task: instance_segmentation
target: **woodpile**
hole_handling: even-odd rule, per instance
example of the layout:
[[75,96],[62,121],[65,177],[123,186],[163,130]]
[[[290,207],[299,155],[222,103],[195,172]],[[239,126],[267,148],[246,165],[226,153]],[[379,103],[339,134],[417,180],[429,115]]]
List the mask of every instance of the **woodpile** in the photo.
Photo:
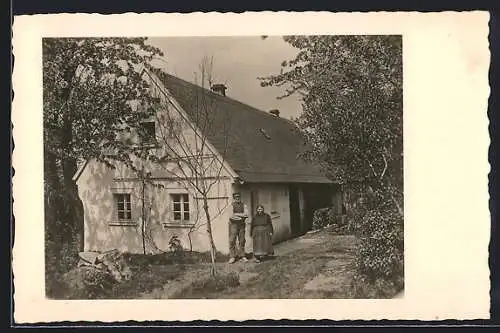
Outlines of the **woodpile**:
[[132,276],[131,269],[125,261],[122,255],[118,250],[115,249],[113,250],[101,253],[97,252],[80,252],[79,255],[80,260],[78,264],[79,267],[85,266],[94,268],[94,269],[107,272],[112,275],[116,282],[121,282],[125,280],[129,280]]

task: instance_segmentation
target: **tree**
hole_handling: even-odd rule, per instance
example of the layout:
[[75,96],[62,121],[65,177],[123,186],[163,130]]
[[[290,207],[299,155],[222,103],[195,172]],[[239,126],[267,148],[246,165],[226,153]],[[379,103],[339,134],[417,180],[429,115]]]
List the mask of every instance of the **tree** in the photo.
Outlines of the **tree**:
[[312,147],[303,157],[316,160],[331,177],[341,181],[348,193],[357,199],[358,205],[348,211],[354,226],[354,231],[361,241],[357,249],[355,262],[362,281],[366,278],[372,283],[380,279],[388,281],[395,291],[403,287],[403,161],[402,36],[288,36],[283,39],[299,50],[294,59],[282,63],[282,73],[261,78],[261,86],[282,86],[287,89],[280,99],[296,93],[302,96],[303,113],[296,120]]
[[[147,116],[146,111],[137,110],[136,105],[149,102],[151,98],[147,91],[148,85],[142,78],[139,68],[141,64],[147,63],[155,56],[162,55],[161,51],[145,43],[146,38],[44,38],[42,42],[43,62],[44,162],[46,229],[47,241],[60,247],[62,243],[74,243],[74,233],[79,234],[78,247],[81,247],[83,232],[82,207],[73,178],[79,161],[94,158],[109,164],[109,160],[119,158],[127,162],[130,155],[127,146],[117,139],[117,133],[138,125],[139,120]],[[110,150],[129,153],[104,154]]]
[[283,98],[296,93],[302,96],[303,112],[297,120],[299,126],[312,146],[306,157],[318,160],[332,177],[336,177],[348,184],[361,183],[367,185],[379,195],[390,200],[402,218],[403,212],[403,185],[402,70],[402,36],[288,36],[283,39],[299,50],[295,58],[289,61],[283,61],[281,73],[261,78],[261,86],[282,86],[286,88],[285,93],[277,98]]
[[[193,223],[189,232],[189,240],[192,232],[205,225],[210,248],[211,266],[211,275],[216,276],[216,248],[212,232],[212,222],[229,205],[229,201],[222,207],[212,207],[209,202],[211,194],[218,193],[224,167],[226,153],[229,146],[229,133],[231,121],[231,115],[218,115],[215,111],[217,102],[205,90],[206,83],[212,87],[212,66],[213,60],[205,57],[200,64],[199,72],[195,79],[200,87],[189,97],[194,111],[190,119],[185,119],[165,91],[158,86],[152,89],[152,95],[162,97],[157,99],[154,109],[163,111],[156,113],[156,122],[160,125],[156,135],[159,145],[163,147],[161,151],[149,155],[147,159],[160,167],[164,174],[181,183],[194,194],[193,196],[201,201],[202,218],[196,209],[196,216],[191,219]],[[224,138],[222,145],[223,149],[215,152],[210,149],[208,138],[213,136],[214,131],[220,132],[218,136]],[[164,75],[159,71],[153,71],[159,76]]]

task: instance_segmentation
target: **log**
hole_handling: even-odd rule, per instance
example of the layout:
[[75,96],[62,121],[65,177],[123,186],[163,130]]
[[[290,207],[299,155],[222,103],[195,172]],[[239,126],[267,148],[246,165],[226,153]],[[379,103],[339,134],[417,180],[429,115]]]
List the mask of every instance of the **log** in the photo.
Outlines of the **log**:
[[91,264],[95,264],[97,263],[97,259],[99,255],[99,253],[97,252],[86,251],[84,252],[79,252],[79,258],[82,260]]

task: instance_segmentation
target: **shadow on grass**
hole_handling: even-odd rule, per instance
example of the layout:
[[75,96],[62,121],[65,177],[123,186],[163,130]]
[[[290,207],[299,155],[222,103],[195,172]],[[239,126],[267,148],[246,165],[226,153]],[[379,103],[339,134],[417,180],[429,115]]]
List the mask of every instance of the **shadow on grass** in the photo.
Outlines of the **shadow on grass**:
[[[145,254],[134,254],[126,253],[123,255],[125,260],[131,265],[135,266],[158,265],[188,264],[205,263],[211,262],[211,257],[209,252],[196,252],[183,251],[179,252],[164,252],[157,254],[143,255]],[[228,255],[217,252],[216,257],[216,262],[225,262],[229,259]]]
[[276,259],[279,257],[275,255],[269,255],[271,256],[267,256],[260,259],[261,262],[265,262],[277,260]]

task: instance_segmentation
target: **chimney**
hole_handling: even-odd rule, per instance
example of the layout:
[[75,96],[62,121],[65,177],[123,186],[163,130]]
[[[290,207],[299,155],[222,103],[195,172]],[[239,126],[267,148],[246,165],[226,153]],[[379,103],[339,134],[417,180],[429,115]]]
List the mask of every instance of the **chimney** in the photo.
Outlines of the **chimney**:
[[224,84],[213,84],[211,88],[212,91],[219,94],[223,96],[226,96],[226,94],[225,92],[227,88]]
[[276,117],[280,117],[279,116],[280,113],[278,109],[273,109],[268,112]]

